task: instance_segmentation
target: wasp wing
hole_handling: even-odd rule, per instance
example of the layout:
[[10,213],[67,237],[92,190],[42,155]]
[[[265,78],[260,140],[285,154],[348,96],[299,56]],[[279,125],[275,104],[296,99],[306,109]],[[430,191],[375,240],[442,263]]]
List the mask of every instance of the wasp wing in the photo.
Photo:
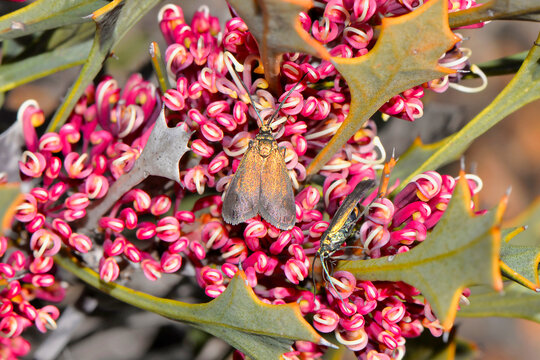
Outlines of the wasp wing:
[[259,198],[259,212],[264,219],[276,227],[283,230],[289,230],[294,226],[296,217],[296,209],[294,195],[291,180],[287,171],[283,157],[274,141],[273,149],[267,158],[261,170],[261,186]]
[[376,185],[375,180],[365,180],[358,183],[354,190],[347,196],[338,209],[333,218],[328,228],[329,232],[333,229],[341,229],[349,219],[349,216],[356,207],[357,203],[363,198],[368,191]]
[[264,163],[264,159],[258,153],[255,147],[250,146],[247,150],[242,159],[232,180],[227,189],[223,199],[222,215],[225,222],[235,225],[252,218],[257,215],[259,207],[258,208],[261,182],[261,169]]

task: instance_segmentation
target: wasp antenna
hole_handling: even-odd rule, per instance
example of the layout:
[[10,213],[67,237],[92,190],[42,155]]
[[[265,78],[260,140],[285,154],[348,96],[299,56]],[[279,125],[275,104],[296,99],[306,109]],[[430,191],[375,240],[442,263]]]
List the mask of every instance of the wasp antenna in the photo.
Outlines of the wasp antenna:
[[228,69],[228,70],[237,86],[240,84],[248,96],[253,107],[262,125],[264,125],[264,122],[256,106],[255,107],[255,102],[250,92],[245,83],[241,80],[239,75],[235,68],[232,65],[232,61],[230,57],[234,58],[232,54],[228,52],[225,52],[225,59],[226,59],[225,63]]
[[267,126],[271,126],[270,125],[273,121],[279,112],[280,108],[281,109],[285,102],[295,89],[297,85],[301,83],[305,78],[307,75],[307,71],[296,84],[291,88],[277,108],[272,115],[267,124]]
[[340,299],[343,304],[345,304],[345,302],[338,290],[336,288],[334,284],[326,266],[325,262],[321,259],[321,263],[324,271],[326,275],[328,281]]
[[313,287],[313,291],[314,297],[316,294],[316,290],[315,275],[314,271],[315,269],[315,264],[317,257],[317,255],[315,255],[313,259],[312,266],[312,277]]

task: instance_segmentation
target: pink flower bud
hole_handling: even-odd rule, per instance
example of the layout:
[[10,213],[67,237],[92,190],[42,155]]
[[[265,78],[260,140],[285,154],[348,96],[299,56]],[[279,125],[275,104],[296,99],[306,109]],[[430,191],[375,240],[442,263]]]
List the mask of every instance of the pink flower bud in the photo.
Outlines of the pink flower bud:
[[31,221],[27,223],[25,227],[26,227],[27,231],[31,232],[31,233],[35,232],[43,227],[45,223],[45,217],[42,213],[38,213]]
[[220,152],[219,154],[212,159],[208,166],[208,172],[213,175],[219,172],[225,168],[229,166],[229,159],[225,154],[224,152]]
[[297,285],[307,277],[308,273],[308,269],[306,265],[302,262],[298,260],[294,259],[289,259],[286,263],[284,269],[285,275],[288,280],[293,283]]
[[102,176],[103,175],[90,174],[85,182],[85,192],[89,199],[100,199],[104,197],[108,191],[109,187],[109,183],[106,177]]
[[190,249],[192,254],[198,259],[201,260],[205,258],[206,256],[206,251],[203,245],[196,241],[192,241],[189,245],[189,249]]
[[64,167],[69,177],[75,179],[81,179],[86,177],[91,174],[92,170],[92,166],[85,167],[88,159],[88,155],[84,152],[82,155],[72,152],[65,156]]
[[34,321],[36,327],[40,332],[45,333],[47,329],[54,330],[58,327],[55,320],[59,318],[60,312],[56,307],[51,305],[47,305],[37,311],[37,315]]
[[132,262],[137,263],[141,261],[142,260],[142,256],[140,251],[133,244],[129,242],[127,242],[124,248],[124,255]]
[[105,229],[109,229],[116,233],[121,233],[124,229],[124,223],[121,219],[117,218],[109,217],[102,217],[98,222],[99,226]]
[[37,287],[47,287],[52,286],[55,282],[54,276],[50,274],[37,274],[33,276],[32,276],[31,284]]
[[76,193],[66,198],[66,199],[64,203],[66,207],[72,210],[81,210],[86,208],[89,204],[90,203],[88,198],[86,194],[82,193]]
[[184,98],[180,92],[174,89],[168,89],[165,93],[162,98],[164,103],[167,108],[173,111],[179,111],[185,108],[185,102]]
[[339,316],[333,311],[329,309],[319,309],[313,317],[313,326],[319,331],[323,333],[328,333],[334,331],[337,327],[339,323]]
[[336,340],[348,348],[353,351],[359,351],[363,349],[367,346],[369,339],[368,335],[364,329],[357,329],[359,330],[341,332],[337,331],[335,332]]
[[146,278],[152,281],[155,281],[161,277],[161,268],[159,264],[153,259],[149,257],[146,258],[141,261],[141,267]]
[[34,196],[37,201],[43,203],[48,201],[49,199],[49,194],[47,190],[43,188],[37,187],[35,188],[33,188],[30,192],[30,194]]
[[180,225],[177,219],[171,216],[163,218],[159,220],[155,229],[157,237],[162,240],[168,242],[173,242],[177,240],[180,236]]
[[15,271],[11,265],[4,263],[0,263],[0,273],[4,279],[6,279],[13,278],[15,275]]
[[100,279],[107,283],[114,281],[118,278],[120,269],[114,257],[108,257],[107,259],[103,258],[100,262]]
[[179,270],[182,264],[182,257],[178,254],[166,252],[161,256],[161,260],[160,262],[161,268],[164,273],[173,273]]
[[202,125],[200,130],[203,137],[207,140],[211,142],[218,142],[222,140],[224,135],[222,130],[216,125],[212,123],[208,122]]
[[57,157],[51,157],[48,164],[47,168],[45,171],[45,176],[51,179],[56,179],[60,173],[62,167],[62,163],[60,159]]
[[140,213],[148,210],[151,204],[151,199],[149,195],[144,191],[140,189],[131,189],[121,200],[125,202],[133,201],[133,207],[136,211]]
[[55,234],[45,229],[41,229],[32,234],[30,242],[30,247],[34,252],[34,257],[47,256],[52,256],[56,254],[60,249],[61,245],[61,241],[59,237]]
[[154,223],[148,222],[143,222],[138,224],[136,232],[136,237],[141,240],[146,240],[152,238],[156,235],[156,226]]
[[92,248],[93,244],[91,239],[85,235],[76,233],[72,233],[68,241],[69,245],[75,249],[76,250],[82,253],[87,253]]
[[238,268],[238,267],[230,263],[225,263],[221,265],[221,270],[224,275],[230,278],[233,278],[236,274],[239,269]]
[[37,214],[37,200],[33,195],[29,194],[23,194],[24,202],[19,205],[15,210],[15,214],[14,216],[18,221],[23,222],[28,222],[35,218]]
[[68,185],[66,183],[62,182],[58,182],[53,185],[52,186],[49,191],[49,197],[50,201],[55,201],[59,199],[67,190],[68,189]]
[[41,176],[46,167],[47,163],[46,159],[41,153],[37,152],[32,152],[27,150],[23,152],[21,159],[19,162],[19,168],[22,173],[27,176],[36,178]]
[[133,229],[137,226],[138,222],[138,217],[135,211],[131,208],[124,208],[120,213],[120,214],[119,218],[125,223],[125,227],[128,229],[132,230]]
[[195,220],[195,216],[193,212],[189,211],[177,211],[174,217],[178,219],[178,221],[186,223],[193,223]]
[[205,287],[205,294],[210,297],[212,298],[216,298],[224,292],[226,288],[224,285],[213,285],[213,284]]
[[211,146],[206,144],[203,140],[199,139],[197,139],[193,141],[191,147],[192,151],[201,156],[205,158],[209,158],[210,157],[214,154],[214,150]]
[[19,250],[15,250],[17,251],[12,252],[8,259],[7,263],[12,266],[15,271],[19,271],[24,269],[25,268],[26,258],[23,252]]
[[32,262],[29,267],[29,269],[32,273],[37,274],[41,274],[46,273],[53,267],[54,263],[54,261],[52,257],[36,257]]

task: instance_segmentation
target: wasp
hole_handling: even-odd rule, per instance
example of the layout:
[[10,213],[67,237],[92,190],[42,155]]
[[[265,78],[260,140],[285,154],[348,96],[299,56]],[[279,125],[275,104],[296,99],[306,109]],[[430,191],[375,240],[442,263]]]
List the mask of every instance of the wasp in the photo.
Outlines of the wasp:
[[354,190],[347,196],[338,209],[331,221],[327,230],[323,233],[320,244],[320,248],[317,251],[312,264],[312,274],[313,282],[315,285],[314,276],[315,259],[319,258],[323,269],[324,277],[330,284],[338,295],[339,294],[332,281],[326,262],[334,253],[340,249],[342,245],[350,235],[357,222],[367,209],[361,211],[356,204],[375,186],[376,182],[373,180],[364,180],[357,184]]
[[[228,223],[235,225],[245,221],[259,214],[272,225],[282,230],[289,230],[294,226],[296,218],[296,208],[292,184],[285,163],[285,148],[280,148],[272,134],[270,126],[284,103],[297,86],[295,85],[288,93],[268,121],[264,122],[255,106],[254,108],[262,125],[255,139],[250,141],[249,146],[237,169],[231,182],[224,195],[222,213],[223,219]],[[244,83],[242,83],[253,105],[254,103]],[[299,82],[304,79],[305,75]]]

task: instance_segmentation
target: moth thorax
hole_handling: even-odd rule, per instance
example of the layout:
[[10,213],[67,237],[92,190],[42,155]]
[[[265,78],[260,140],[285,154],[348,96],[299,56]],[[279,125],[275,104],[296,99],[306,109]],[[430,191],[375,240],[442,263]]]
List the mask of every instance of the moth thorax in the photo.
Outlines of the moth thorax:
[[274,140],[262,139],[258,141],[258,152],[260,156],[264,157],[268,157],[271,153],[273,149],[273,146]]

